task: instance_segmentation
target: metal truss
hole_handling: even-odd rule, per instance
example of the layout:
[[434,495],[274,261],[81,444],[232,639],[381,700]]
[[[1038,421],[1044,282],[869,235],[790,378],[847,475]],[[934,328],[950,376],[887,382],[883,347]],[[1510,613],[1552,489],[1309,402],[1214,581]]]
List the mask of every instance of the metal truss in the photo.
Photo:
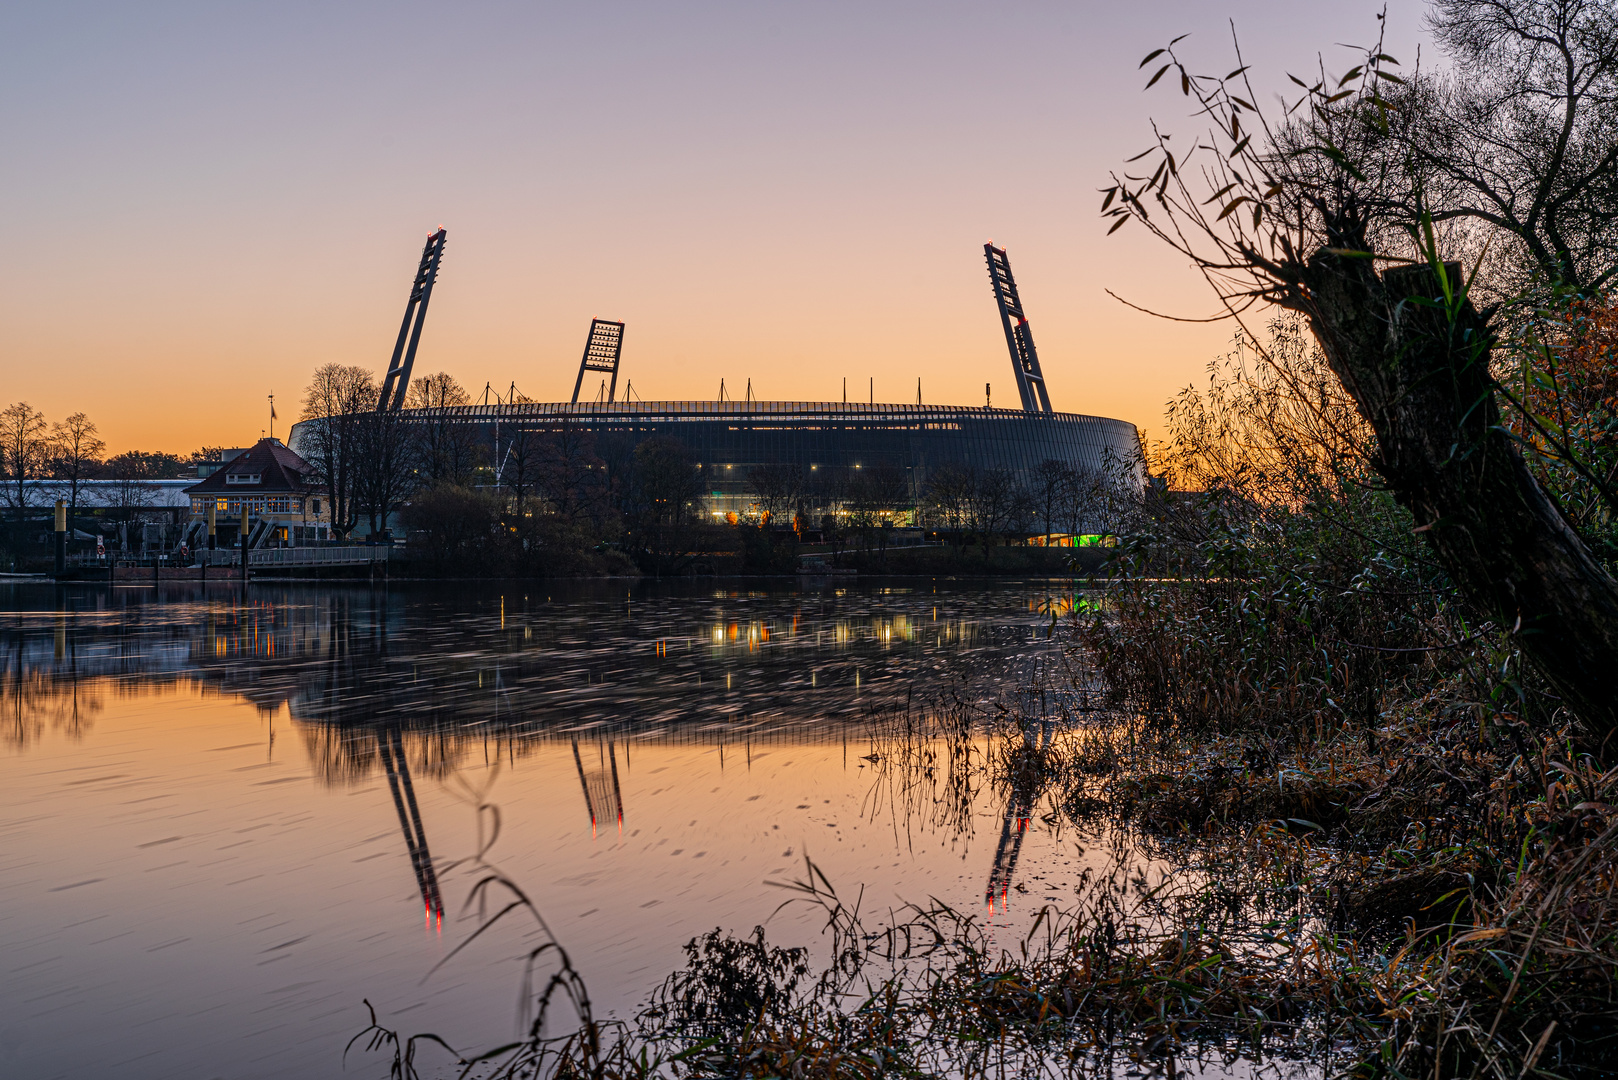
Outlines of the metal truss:
[[428,237],[405,311],[399,334],[379,396],[377,412],[397,411],[402,407],[409,386],[411,370],[418,346],[431,294],[437,275],[446,238],[446,230],[441,227]]
[[572,403],[578,403],[583,377],[586,371],[610,373],[611,380],[606,393],[606,403],[612,403],[615,398],[616,382],[621,354],[624,323],[593,318],[572,397]]
[[986,242],[984,249],[997,304],[999,308],[1021,400],[1024,411],[1048,413],[1052,411],[1036,351],[1005,250]]

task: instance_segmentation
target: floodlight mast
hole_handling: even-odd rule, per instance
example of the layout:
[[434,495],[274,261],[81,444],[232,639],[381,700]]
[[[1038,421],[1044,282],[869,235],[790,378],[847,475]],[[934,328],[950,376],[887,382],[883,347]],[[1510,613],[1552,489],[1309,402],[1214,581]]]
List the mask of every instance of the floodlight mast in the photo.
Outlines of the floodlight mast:
[[404,402],[431,294],[437,275],[446,238],[446,230],[441,227],[428,237],[406,307],[399,334],[381,390],[377,409],[378,413],[401,410]]
[[593,318],[572,397],[572,403],[577,404],[585,371],[610,372],[610,383],[607,389],[606,401],[610,404],[615,398],[616,380],[620,361],[624,323]]
[[1024,412],[1049,413],[1053,411],[1049,400],[1036,351],[1005,250],[986,242],[984,249],[993,287],[1013,365],[1014,372]]

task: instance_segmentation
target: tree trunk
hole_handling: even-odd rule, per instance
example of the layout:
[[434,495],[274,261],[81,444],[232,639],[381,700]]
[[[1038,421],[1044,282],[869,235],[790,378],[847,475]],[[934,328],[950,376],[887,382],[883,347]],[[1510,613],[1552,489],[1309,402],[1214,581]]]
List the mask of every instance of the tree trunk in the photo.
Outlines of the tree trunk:
[[[1376,275],[1370,259],[1344,257],[1324,248],[1311,259],[1303,278],[1308,294],[1302,305],[1329,363],[1376,434],[1378,448],[1374,464],[1400,502],[1412,511],[1428,544],[1471,605],[1513,631],[1520,648],[1587,728],[1593,750],[1602,758],[1618,757],[1618,748],[1606,745],[1618,729],[1618,583],[1598,564],[1529,471],[1516,444],[1502,428],[1489,367],[1495,339],[1486,319],[1468,300],[1446,310],[1438,276],[1425,265]],[[1362,230],[1348,230],[1338,248],[1366,250]],[[1438,306],[1410,302],[1412,297],[1438,297]],[[1452,264],[1447,276],[1459,286],[1459,269]]]

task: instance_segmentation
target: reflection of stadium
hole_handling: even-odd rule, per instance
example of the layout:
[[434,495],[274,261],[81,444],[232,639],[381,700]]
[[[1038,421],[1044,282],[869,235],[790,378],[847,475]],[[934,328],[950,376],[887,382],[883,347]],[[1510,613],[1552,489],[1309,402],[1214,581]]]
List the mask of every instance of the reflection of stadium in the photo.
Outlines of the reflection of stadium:
[[[922,670],[932,679],[1016,675],[1029,653],[1028,622],[979,621],[958,595],[878,589],[867,606],[848,596],[827,611],[816,592],[754,593],[673,587],[669,602],[645,587],[627,603],[621,586],[579,584],[576,591],[600,600],[552,607],[547,596],[500,600],[450,626],[431,589],[416,597],[376,592],[348,596],[286,588],[276,601],[165,603],[151,594],[63,591],[63,610],[19,613],[0,635],[0,739],[27,746],[44,727],[91,728],[104,696],[183,683],[252,701],[266,719],[289,715],[319,779],[330,785],[385,781],[428,926],[441,923],[444,905],[418,792],[470,765],[555,751],[572,756],[592,831],[624,829],[627,767],[644,745],[696,745],[749,757],[767,745],[843,744],[843,760],[859,769],[887,706],[910,707],[912,677]],[[1036,770],[1013,773],[985,900],[1005,906],[1039,789]],[[1019,753],[1039,756],[1050,739],[1049,727],[1033,727]],[[1027,597],[1028,617],[1064,599]]]

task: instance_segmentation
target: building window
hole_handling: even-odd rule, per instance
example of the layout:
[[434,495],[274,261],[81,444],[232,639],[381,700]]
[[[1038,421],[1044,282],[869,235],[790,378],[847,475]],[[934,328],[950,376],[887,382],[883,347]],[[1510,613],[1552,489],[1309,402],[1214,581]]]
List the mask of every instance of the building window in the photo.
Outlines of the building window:
[[321,513],[321,500],[317,498],[312,500],[312,512],[317,515]]
[[231,485],[244,484],[257,484],[261,483],[262,477],[262,473],[229,473],[226,477],[226,483]]

